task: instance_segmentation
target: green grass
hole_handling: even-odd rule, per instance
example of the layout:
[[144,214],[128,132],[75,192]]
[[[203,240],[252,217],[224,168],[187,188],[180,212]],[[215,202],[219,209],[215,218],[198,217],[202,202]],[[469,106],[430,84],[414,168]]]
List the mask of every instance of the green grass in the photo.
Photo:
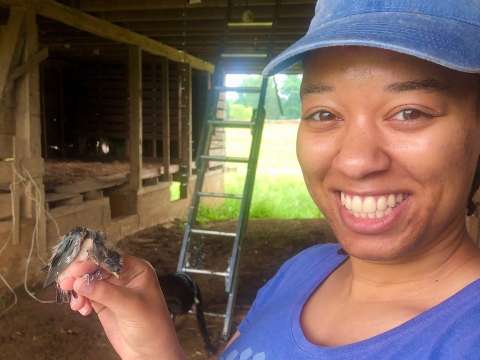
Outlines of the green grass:
[[170,191],[170,201],[176,201],[180,199],[180,182],[172,181],[169,189]]
[[[264,219],[268,218],[281,219],[318,218],[322,215],[311,199],[306,189],[302,179],[297,176],[287,175],[273,175],[259,174],[256,179],[250,213],[250,218],[259,219]],[[217,221],[233,219],[237,217],[239,213],[239,200],[226,199],[220,206],[210,206],[202,205],[199,210],[198,221],[202,223],[213,221]],[[241,193],[244,181],[244,176],[236,173],[225,173],[225,192],[232,193]]]
[[[250,214],[250,218],[263,219],[267,218],[284,219],[317,218],[322,216],[320,212],[310,197],[304,183],[301,171],[296,158],[295,147],[297,122],[276,122],[272,121],[265,124]],[[204,222],[225,220],[237,218],[239,211],[240,200],[226,199],[221,205],[211,206],[201,204],[198,216],[198,222]],[[230,156],[247,156],[250,143],[249,132],[241,129],[226,129],[226,153]],[[245,165],[230,166],[225,173],[225,193],[241,193],[243,188],[245,173]]]

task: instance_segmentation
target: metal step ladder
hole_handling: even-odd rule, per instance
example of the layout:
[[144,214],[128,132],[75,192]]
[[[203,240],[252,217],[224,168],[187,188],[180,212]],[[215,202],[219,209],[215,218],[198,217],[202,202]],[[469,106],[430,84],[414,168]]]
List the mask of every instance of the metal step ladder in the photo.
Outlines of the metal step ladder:
[[[233,314],[237,293],[237,285],[239,261],[242,244],[246,231],[253,190],[263,128],[265,116],[265,101],[267,89],[268,79],[263,76],[260,88],[248,87],[236,87],[214,86],[209,95],[206,120],[204,124],[198,148],[196,163],[197,175],[195,187],[188,213],[177,269],[178,272],[221,277],[225,279],[225,291],[228,297],[225,314],[208,314],[224,317],[224,323],[222,335],[225,340],[230,336]],[[235,232],[229,232],[213,231],[196,228],[196,223],[200,199],[206,197],[233,199],[240,201],[240,209]],[[231,241],[232,250],[224,271],[215,271],[192,266],[189,261],[190,249],[192,242],[192,237],[195,233],[204,236],[224,237],[226,241]],[[247,169],[242,194],[217,193],[202,191],[205,175],[210,161],[221,162],[246,163]],[[248,157],[237,157],[209,155],[212,136],[217,128],[250,128],[252,138]],[[228,121],[219,119],[218,112],[219,105],[225,100],[219,95],[229,91],[240,93],[255,93],[259,95],[257,108],[253,112],[251,121]],[[219,82],[223,83],[223,78]]]

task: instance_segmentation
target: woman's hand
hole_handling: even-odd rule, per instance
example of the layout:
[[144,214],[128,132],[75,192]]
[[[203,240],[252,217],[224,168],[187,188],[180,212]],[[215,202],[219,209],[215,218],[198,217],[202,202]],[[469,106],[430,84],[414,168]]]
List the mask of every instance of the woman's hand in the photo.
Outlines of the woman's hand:
[[78,312],[85,316],[95,311],[113,347],[123,360],[186,359],[181,348],[153,267],[146,261],[131,256],[124,256],[124,263],[122,271],[118,279],[103,271],[101,280],[89,281],[86,275],[92,273],[97,269],[96,265],[88,261],[76,263],[70,266],[60,283],[62,289],[76,291],[76,297],[72,297],[70,305],[73,310]]

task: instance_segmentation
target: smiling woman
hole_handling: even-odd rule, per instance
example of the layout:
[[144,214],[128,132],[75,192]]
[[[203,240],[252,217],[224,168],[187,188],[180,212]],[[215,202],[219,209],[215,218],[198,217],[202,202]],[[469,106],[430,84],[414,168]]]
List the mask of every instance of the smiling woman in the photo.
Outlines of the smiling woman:
[[[480,252],[466,231],[465,217],[480,154],[480,116],[478,104],[480,63],[480,2],[476,0],[407,0],[383,1],[320,0],[307,34],[271,62],[264,73],[271,75],[298,61],[304,61],[304,76],[301,90],[302,116],[297,139],[297,155],[310,195],[330,223],[339,244],[314,246],[291,258],[259,292],[251,309],[220,358],[228,360],[345,359],[477,359],[480,352]],[[71,283],[85,307],[104,305],[100,318],[113,344],[124,359],[181,359],[182,355],[170,324],[166,321],[162,295],[151,278],[147,266],[136,258],[126,262],[126,278],[85,285],[80,278]],[[77,278],[88,269],[77,267],[72,277]]]

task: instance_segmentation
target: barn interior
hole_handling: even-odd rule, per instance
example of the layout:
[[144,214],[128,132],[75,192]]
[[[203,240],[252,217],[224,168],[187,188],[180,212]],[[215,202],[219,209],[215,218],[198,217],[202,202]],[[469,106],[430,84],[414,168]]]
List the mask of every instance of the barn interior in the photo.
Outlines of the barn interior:
[[[30,261],[34,245],[40,258],[45,258],[61,234],[80,224],[105,231],[109,240],[113,242],[140,230],[170,219],[184,216],[189,205],[196,174],[194,159],[207,103],[207,94],[212,88],[215,76],[221,79],[228,73],[259,74],[269,60],[305,33],[314,8],[314,0],[168,0],[152,1],[64,0],[0,0],[0,238],[8,240],[0,257],[0,271],[14,287],[24,281],[24,264]],[[204,186],[205,191],[222,191],[224,166],[212,162]],[[222,155],[225,150],[223,132],[217,131],[213,153]],[[225,105],[219,104],[216,113],[220,120],[225,118]],[[180,190],[174,197],[169,189],[176,182]],[[32,281],[40,276],[37,265],[30,275]],[[298,66],[288,71],[299,72]]]

